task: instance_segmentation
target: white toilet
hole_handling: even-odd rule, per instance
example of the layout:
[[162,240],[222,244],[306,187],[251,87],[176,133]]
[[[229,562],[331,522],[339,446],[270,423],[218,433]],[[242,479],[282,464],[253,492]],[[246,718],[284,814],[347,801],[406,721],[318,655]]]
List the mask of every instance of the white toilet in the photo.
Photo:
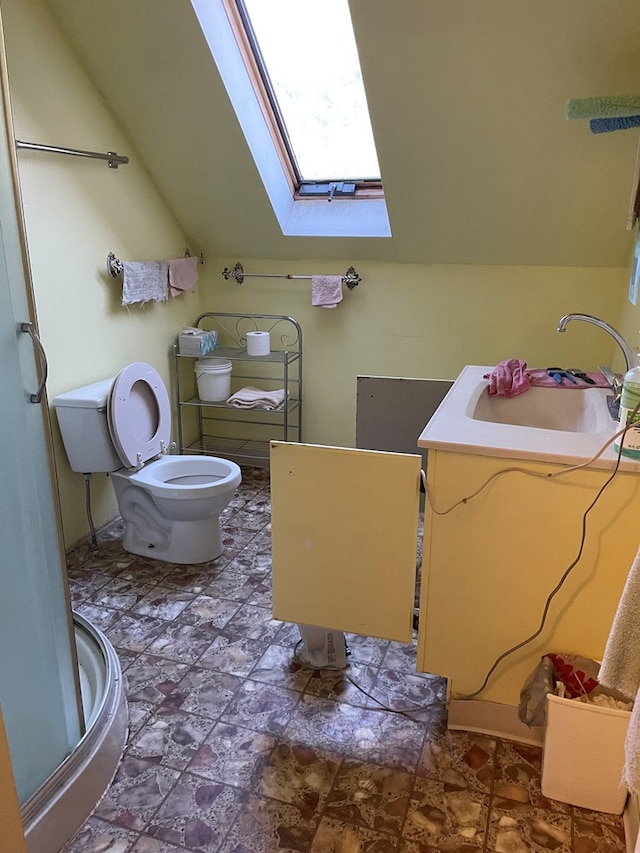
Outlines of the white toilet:
[[149,364],[137,362],[126,367],[113,379],[103,380],[59,395],[53,399],[67,455],[72,470],[82,473],[106,472],[110,474],[122,518],[126,524],[123,546],[129,552],[169,562],[188,564],[202,563],[217,558],[222,552],[219,515],[225,509],[242,479],[239,466],[232,461],[204,455],[166,455],[170,443],[171,413],[168,392],[158,372]]

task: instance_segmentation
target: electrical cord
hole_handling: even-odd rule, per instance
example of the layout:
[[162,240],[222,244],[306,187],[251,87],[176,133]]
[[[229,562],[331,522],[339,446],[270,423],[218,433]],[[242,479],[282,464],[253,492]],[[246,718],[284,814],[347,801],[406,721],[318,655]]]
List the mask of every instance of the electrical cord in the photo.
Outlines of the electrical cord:
[[[554,479],[588,466],[594,461],[619,437],[621,438],[613,471],[598,490],[594,498],[583,514],[581,525],[581,539],[576,557],[565,570],[560,579],[545,601],[539,625],[535,632],[525,639],[502,653],[494,662],[488,671],[481,686],[473,692],[456,697],[463,700],[472,699],[484,691],[491,677],[501,662],[537,638],[543,631],[552,601],[563,586],[572,571],[581,559],[586,539],[588,515],[595,506],[603,493],[618,473],[622,455],[623,437],[629,429],[635,426],[635,418],[640,410],[640,401],[629,417],[626,425],[611,436],[593,457],[586,462],[565,468],[559,472],[544,474],[517,467],[507,468],[495,473],[478,489],[470,495],[458,501],[445,511],[437,512],[430,498],[429,492],[426,492],[432,510],[438,515],[445,515],[461,504],[465,504],[480,493],[495,479],[502,474],[515,472],[546,479]],[[424,481],[424,472],[421,473]]]
[[[403,708],[392,708],[386,705],[376,697],[365,689],[343,669],[330,669],[331,672],[339,673],[348,681],[360,692],[368,698],[375,702],[380,707],[376,708],[360,705],[349,705],[365,710],[384,711],[404,716],[414,721],[418,721],[410,714],[426,710],[435,707],[446,707],[447,703],[445,700],[436,700],[425,705],[414,704],[414,707],[402,709]],[[327,671],[326,667],[317,667],[310,664],[298,655],[298,650],[303,641],[299,640],[294,648],[294,661],[303,669],[310,670],[316,672]]]

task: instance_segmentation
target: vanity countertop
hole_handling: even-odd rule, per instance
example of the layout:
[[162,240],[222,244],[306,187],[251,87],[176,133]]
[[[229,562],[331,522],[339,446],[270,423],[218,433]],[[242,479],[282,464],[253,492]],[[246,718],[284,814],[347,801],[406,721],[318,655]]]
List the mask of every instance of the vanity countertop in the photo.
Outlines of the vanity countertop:
[[[590,467],[611,469],[615,464],[618,454],[611,442],[597,459],[593,458],[613,436],[619,427],[608,415],[598,426],[596,431],[585,432],[524,426],[476,419],[473,415],[480,396],[485,393],[489,382],[483,377],[492,372],[493,366],[467,365],[461,372],[447,395],[423,430],[418,440],[418,447],[487,456],[543,461],[560,464],[576,465],[592,460]],[[590,394],[597,390],[602,395],[603,389],[579,389],[549,389],[554,394]],[[621,471],[640,471],[640,462],[623,457],[620,461]]]

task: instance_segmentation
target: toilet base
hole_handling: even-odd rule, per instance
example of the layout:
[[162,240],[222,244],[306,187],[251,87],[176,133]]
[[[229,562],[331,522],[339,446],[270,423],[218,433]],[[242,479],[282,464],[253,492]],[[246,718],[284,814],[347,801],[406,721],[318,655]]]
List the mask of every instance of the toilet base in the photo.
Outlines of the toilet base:
[[212,518],[187,521],[174,521],[164,542],[152,542],[141,537],[136,526],[125,518],[125,531],[122,548],[131,553],[162,561],[180,564],[196,564],[212,561],[223,553],[219,515]]

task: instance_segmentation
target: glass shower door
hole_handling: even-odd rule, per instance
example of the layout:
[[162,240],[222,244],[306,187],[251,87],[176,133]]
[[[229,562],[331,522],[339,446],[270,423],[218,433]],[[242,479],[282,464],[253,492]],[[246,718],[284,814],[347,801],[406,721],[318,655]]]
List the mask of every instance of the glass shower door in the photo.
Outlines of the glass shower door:
[[32,340],[20,327],[35,319],[18,204],[19,199],[7,93],[4,51],[0,33],[0,73],[2,84],[2,126],[0,136],[0,286],[0,500],[0,698],[20,803],[29,798],[79,741],[83,729],[72,618],[66,583],[49,439],[46,394],[41,403],[31,403],[30,396],[38,387],[37,357]]

